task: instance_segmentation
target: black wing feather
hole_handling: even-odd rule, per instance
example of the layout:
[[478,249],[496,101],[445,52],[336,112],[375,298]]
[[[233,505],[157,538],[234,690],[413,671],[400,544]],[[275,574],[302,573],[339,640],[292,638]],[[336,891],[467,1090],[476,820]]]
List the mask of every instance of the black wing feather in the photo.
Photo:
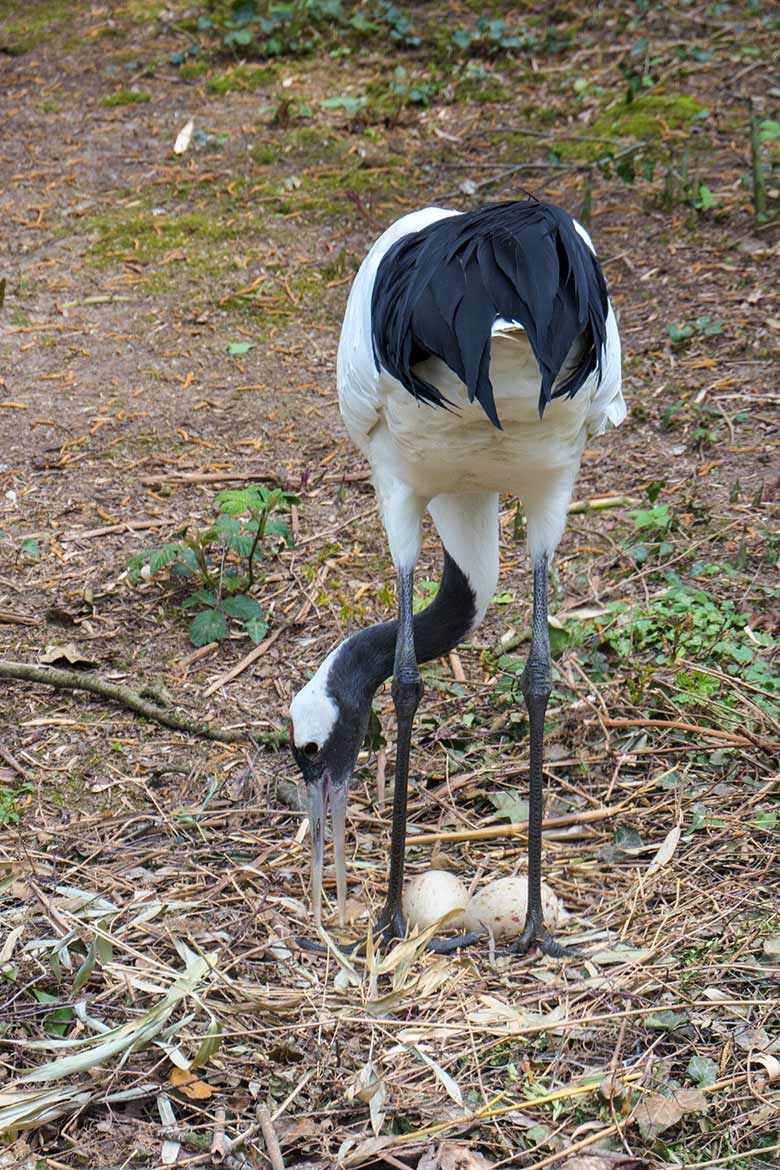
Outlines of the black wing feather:
[[[595,370],[600,378],[606,338],[607,292],[600,264],[576,230],[570,216],[556,205],[530,200],[492,204],[464,214],[448,217],[396,242],[382,258],[374,284],[371,311],[375,363],[400,381],[418,400],[446,408],[453,405],[438,388],[421,377],[414,367],[431,355],[441,359],[466,385],[470,401],[476,398],[493,424],[500,429],[489,372],[492,328],[498,318],[517,322],[524,327],[540,370],[539,414],[553,397],[573,397]],[[581,340],[575,365],[555,384],[576,341]]]

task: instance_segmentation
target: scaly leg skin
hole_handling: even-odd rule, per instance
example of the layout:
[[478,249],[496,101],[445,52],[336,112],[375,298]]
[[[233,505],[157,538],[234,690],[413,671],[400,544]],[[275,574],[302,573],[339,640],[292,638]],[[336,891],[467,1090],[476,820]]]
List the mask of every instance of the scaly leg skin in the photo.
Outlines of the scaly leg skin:
[[[407,931],[402,909],[402,895],[404,874],[409,765],[413,720],[424,690],[417,664],[413,630],[413,570],[399,570],[399,616],[392,688],[397,723],[395,777],[390,855],[390,869],[386,901],[374,930],[375,937],[385,943],[404,938]],[[442,954],[452,953],[485,937],[483,931],[476,931],[445,939],[430,939],[426,949]]]
[[415,655],[413,624],[413,569],[401,569],[398,574],[399,612],[393,677],[391,691],[395,709],[397,726],[395,779],[393,803],[389,877],[386,901],[375,928],[375,936],[384,941],[403,938],[405,934],[405,924],[402,911],[402,895],[404,874],[409,762],[413,720],[424,690]]
[[578,952],[561,944],[545,930],[541,897],[543,794],[543,743],[545,714],[551,689],[552,671],[547,608],[547,555],[534,564],[534,580],[533,623],[529,657],[522,676],[522,687],[529,718],[530,761],[529,770],[528,873],[528,904],[526,920],[520,936],[507,950],[512,954],[526,954],[535,943],[543,953],[555,957],[580,957]]

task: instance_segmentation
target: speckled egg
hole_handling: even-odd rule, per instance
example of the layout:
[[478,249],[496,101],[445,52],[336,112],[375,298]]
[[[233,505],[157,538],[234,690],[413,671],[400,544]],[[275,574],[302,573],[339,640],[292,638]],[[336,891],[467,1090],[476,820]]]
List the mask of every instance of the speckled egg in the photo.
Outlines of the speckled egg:
[[[479,889],[469,900],[465,910],[464,922],[466,931],[486,929],[498,939],[514,938],[521,933],[525,921],[527,905],[527,880],[525,876],[500,878]],[[567,916],[561,902],[549,887],[543,881],[541,890],[545,924],[552,929]]]
[[414,877],[407,885],[403,894],[403,911],[409,926],[423,930],[432,925],[450,911],[458,911],[444,926],[461,929],[463,924],[463,911],[468,901],[468,893],[464,884],[455,874],[441,870],[429,870]]

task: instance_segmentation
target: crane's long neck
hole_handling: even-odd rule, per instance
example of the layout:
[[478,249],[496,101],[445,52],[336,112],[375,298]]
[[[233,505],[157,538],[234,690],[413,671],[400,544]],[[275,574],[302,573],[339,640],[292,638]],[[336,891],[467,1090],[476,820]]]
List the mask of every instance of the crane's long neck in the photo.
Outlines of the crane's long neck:
[[[446,653],[457,645],[475,625],[478,615],[476,594],[464,573],[445,549],[443,572],[438,592],[430,604],[414,617],[414,637],[417,662],[424,663]],[[396,644],[397,620],[392,620],[363,629],[349,638],[337,649],[330,666],[326,688],[334,695],[351,695],[359,707],[370,701],[378,687],[392,674]]]

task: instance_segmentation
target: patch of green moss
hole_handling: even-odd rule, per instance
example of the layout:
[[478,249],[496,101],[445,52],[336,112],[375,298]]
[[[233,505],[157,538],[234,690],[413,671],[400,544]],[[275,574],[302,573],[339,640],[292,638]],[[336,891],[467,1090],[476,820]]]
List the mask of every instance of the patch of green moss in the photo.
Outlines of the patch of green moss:
[[239,64],[224,73],[211,77],[206,84],[207,91],[213,94],[225,94],[237,91],[252,92],[267,85],[275,80],[277,73],[277,68],[272,65]]
[[532,139],[525,135],[502,132],[492,135],[494,144],[511,144],[514,148],[510,158],[520,160],[538,158],[552,151],[565,162],[592,162],[608,158],[622,146],[635,142],[648,142],[649,149],[643,154],[657,154],[664,141],[671,138],[678,142],[681,135],[694,122],[707,116],[707,108],[695,98],[686,94],[644,94],[631,101],[610,105],[587,126],[570,128],[571,137],[567,138],[556,123],[558,115],[546,116],[543,111],[533,111],[527,118],[528,123],[537,129],[554,124],[550,139]]
[[483,103],[491,103],[508,101],[511,96],[509,88],[499,79],[491,77],[466,76],[455,85],[455,101],[473,101]]
[[51,39],[53,34],[62,32],[68,20],[72,20],[72,5],[69,0],[49,0],[46,4],[28,4],[25,8],[25,15],[15,20],[9,21],[0,28],[0,52],[13,56],[20,56]]
[[156,20],[166,6],[158,0],[127,0],[126,7],[128,14],[133,21],[138,22],[147,22]]
[[695,119],[704,116],[707,108],[691,94],[645,94],[636,98],[631,102],[613,106],[590,125],[592,133],[647,140],[662,137],[670,131],[684,129]]
[[181,80],[185,82],[193,82],[209,72],[209,66],[205,59],[183,63],[178,70],[178,75]]
[[106,108],[113,108],[147,103],[151,101],[151,94],[146,91],[130,90],[121,90],[102,99],[101,105]]
[[381,202],[393,201],[399,194],[408,193],[404,162],[389,155],[381,167],[374,165],[362,165],[318,175],[304,182],[300,190],[295,193],[295,206],[291,210],[303,210],[313,219],[332,222],[334,218],[342,217],[350,206],[350,198],[358,196],[363,204],[374,208]]
[[244,234],[245,228],[235,218],[215,207],[212,212],[201,211],[175,215],[153,216],[150,210],[124,210],[95,217],[87,226],[94,238],[87,253],[88,260],[101,267],[109,267],[119,259],[130,259],[140,266],[148,266],[144,285],[152,291],[163,292],[179,287],[183,276],[186,281],[212,286],[226,273],[235,269],[235,240]]
[[253,145],[250,152],[254,160],[258,165],[265,166],[270,165],[278,161],[280,154],[280,149],[278,145],[264,142]]
[[285,157],[308,162],[312,165],[337,162],[341,161],[350,145],[332,133],[318,127],[302,127],[288,131],[284,136],[282,148]]
[[[543,130],[547,127],[558,128],[560,121],[560,115],[558,111],[549,107],[530,104],[523,107],[523,125],[530,127],[537,131]],[[530,140],[528,135],[504,130],[491,132],[488,136],[488,141],[493,145],[511,144],[517,146],[527,147]]]

